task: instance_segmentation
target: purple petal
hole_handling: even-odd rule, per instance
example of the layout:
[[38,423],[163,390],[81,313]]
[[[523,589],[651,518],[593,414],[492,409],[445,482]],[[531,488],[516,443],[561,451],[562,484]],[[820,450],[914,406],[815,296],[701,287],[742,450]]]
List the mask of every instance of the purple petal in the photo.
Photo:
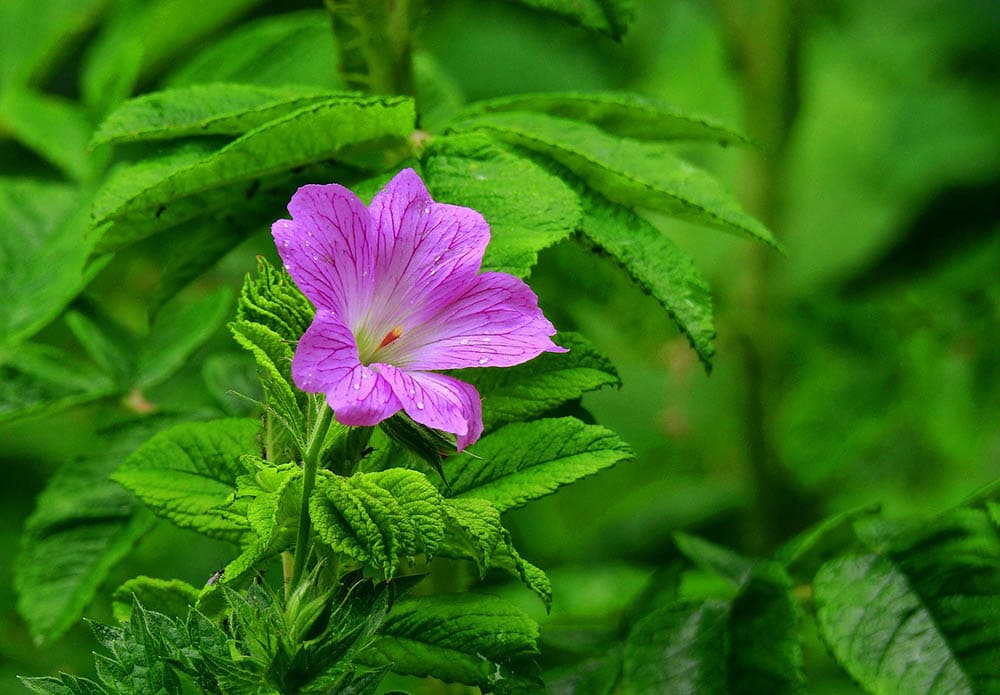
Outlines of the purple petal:
[[428,427],[457,434],[457,447],[459,451],[478,440],[483,430],[481,399],[475,388],[471,385],[446,375],[418,372],[407,372],[390,365],[377,365],[378,369],[387,381],[407,414],[415,421]]
[[356,343],[350,331],[332,311],[320,309],[309,328],[300,340],[292,362],[293,380],[302,391],[313,393],[324,393],[339,423],[351,426],[371,426],[399,411],[402,406],[388,383],[379,373],[360,363]]
[[288,206],[292,220],[279,220],[272,225],[272,233],[281,258],[296,284],[317,308],[331,309],[339,314],[348,325],[352,325],[356,314],[371,302],[375,256],[370,231],[370,216],[363,203],[350,190],[335,184],[323,185],[307,185],[297,189]]
[[376,238],[375,291],[369,329],[374,333],[384,332],[399,324],[406,332],[424,321],[427,314],[443,301],[449,301],[463,292],[466,285],[474,280],[490,237],[488,225],[480,213],[467,208],[433,202],[422,181],[412,169],[405,169],[394,178],[373,199],[370,210]]
[[436,312],[421,325],[397,351],[400,355],[396,363],[409,370],[431,370],[491,366],[512,366],[528,361],[543,352],[567,352],[564,348],[554,344],[550,337],[557,332],[539,309],[536,295],[521,279],[502,273],[491,272],[478,275],[462,295],[448,304],[439,305]]

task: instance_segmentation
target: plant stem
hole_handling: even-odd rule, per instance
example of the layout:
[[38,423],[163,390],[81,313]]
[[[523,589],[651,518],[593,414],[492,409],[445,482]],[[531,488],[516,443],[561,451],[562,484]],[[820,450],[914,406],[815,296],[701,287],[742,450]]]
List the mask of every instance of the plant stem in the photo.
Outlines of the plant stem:
[[324,442],[333,419],[332,409],[325,403],[321,403],[318,415],[303,460],[303,490],[294,561],[288,585],[294,590],[303,575],[310,549],[309,545],[311,526],[309,511],[309,502],[314,485]]
[[411,95],[415,93],[412,57],[411,20],[417,12],[418,0],[325,0],[339,52],[338,70],[349,87],[373,94],[400,94]]

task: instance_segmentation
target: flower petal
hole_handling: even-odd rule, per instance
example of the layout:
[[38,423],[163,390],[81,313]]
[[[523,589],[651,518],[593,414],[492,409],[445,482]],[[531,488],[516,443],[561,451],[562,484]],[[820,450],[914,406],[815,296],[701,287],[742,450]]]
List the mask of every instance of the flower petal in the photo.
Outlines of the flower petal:
[[457,447],[459,451],[478,440],[483,430],[481,399],[476,389],[471,385],[449,376],[422,372],[407,372],[390,365],[381,365],[376,366],[389,384],[407,414],[415,421],[428,427],[457,434]]
[[489,227],[481,214],[468,208],[433,202],[422,181],[412,169],[405,169],[394,178],[373,199],[370,209],[376,239],[375,293],[370,324],[373,333],[384,332],[399,324],[406,331],[424,321],[427,306],[455,298],[478,273],[484,252],[490,238]]
[[352,426],[372,426],[399,411],[402,406],[388,383],[379,373],[360,363],[357,347],[353,335],[335,313],[326,309],[319,309],[313,322],[299,341],[292,363],[293,380],[301,390],[311,393],[324,393],[340,424]]
[[281,258],[296,284],[317,308],[330,309],[338,313],[347,325],[352,325],[357,312],[371,302],[375,254],[370,232],[370,216],[363,203],[349,190],[339,185],[307,185],[298,189],[287,207],[293,218],[278,220],[272,226],[272,233]]
[[449,303],[438,306],[436,312],[409,336],[409,341],[397,348],[395,363],[409,370],[433,370],[488,366],[503,367],[521,364],[545,352],[567,352],[564,348],[554,344],[550,337],[557,332],[539,309],[536,295],[522,280],[508,274],[492,272],[478,275],[461,296]]

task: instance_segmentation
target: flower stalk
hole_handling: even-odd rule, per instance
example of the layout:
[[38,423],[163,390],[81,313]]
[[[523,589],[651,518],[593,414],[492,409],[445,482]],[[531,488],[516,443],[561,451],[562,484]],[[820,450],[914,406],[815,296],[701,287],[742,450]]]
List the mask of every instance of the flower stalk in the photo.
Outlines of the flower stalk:
[[303,574],[310,550],[310,542],[311,524],[309,512],[309,502],[314,485],[323,448],[329,429],[333,421],[333,412],[324,401],[320,406],[316,422],[306,451],[303,458],[302,498],[294,559],[288,583],[292,590],[296,588]]

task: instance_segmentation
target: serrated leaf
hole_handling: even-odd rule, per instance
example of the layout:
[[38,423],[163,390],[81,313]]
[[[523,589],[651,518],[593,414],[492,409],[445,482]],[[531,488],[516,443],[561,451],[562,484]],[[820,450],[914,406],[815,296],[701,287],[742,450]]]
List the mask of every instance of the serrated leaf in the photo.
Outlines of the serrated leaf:
[[406,138],[413,130],[415,117],[413,101],[402,97],[357,97],[351,101],[341,98],[325,99],[292,112],[252,130],[217,151],[199,154],[196,146],[188,146],[179,154],[153,165],[135,164],[142,178],[141,184],[135,182],[130,168],[110,180],[93,212],[95,227],[111,223],[103,233],[98,247],[107,250],[116,249],[175,224],[204,215],[205,211],[235,204],[246,205],[247,191],[263,186],[266,179],[286,174],[289,170],[338,157],[346,147]]
[[194,351],[203,345],[218,330],[229,314],[232,298],[230,289],[222,287],[189,303],[174,302],[166,307],[157,316],[146,339],[141,343],[136,358],[134,385],[142,390],[163,381],[184,365]]
[[633,457],[630,448],[608,429],[594,425],[587,425],[573,418],[554,418],[507,425],[482,439],[473,447],[474,454],[481,460],[471,461],[464,457],[445,462],[445,471],[454,497],[474,497],[490,501],[501,511],[517,508],[529,501],[550,494],[560,487]]
[[466,117],[483,113],[522,111],[545,113],[554,116],[590,123],[614,135],[642,140],[687,141],[707,140],[723,144],[748,143],[749,139],[719,122],[707,117],[688,113],[671,105],[633,93],[600,92],[580,93],[567,92],[514,95],[474,103],[463,113]]
[[130,495],[108,477],[134,447],[165,424],[161,418],[133,423],[110,435],[108,449],[96,457],[68,462],[57,471],[36,501],[36,508],[27,521],[17,561],[13,563],[19,610],[36,640],[40,642],[54,640],[77,620],[112,566],[120,561],[152,523],[152,517],[144,512]]
[[297,341],[310,325],[316,312],[311,303],[300,291],[284,268],[276,268],[264,259],[258,261],[257,276],[246,276],[241,292],[237,312],[238,319],[262,324],[288,342]]
[[606,35],[620,41],[634,15],[633,0],[512,0],[527,7],[556,15],[571,23]]
[[98,684],[88,679],[61,673],[58,678],[54,677],[43,677],[33,678],[19,677],[20,682],[33,692],[45,695],[108,695],[107,691]]
[[87,225],[86,214],[80,209],[86,207],[86,196],[77,188],[63,184],[9,178],[0,180],[0,267],[0,293],[4,298],[0,311],[0,356],[49,323],[84,286],[98,266],[87,267],[86,262],[93,244],[83,237]]
[[795,608],[789,593],[790,581],[777,563],[760,563],[733,600],[674,601],[655,609],[634,624],[625,643],[622,689],[625,694],[710,692],[754,695],[761,693],[797,693],[802,689],[801,649],[798,643]]
[[209,135],[239,135],[318,101],[342,99],[346,102],[357,101],[357,95],[348,93],[340,95],[314,87],[302,86],[268,87],[237,83],[213,83],[182,87],[144,94],[122,104],[102,122],[91,140],[92,145],[98,144],[170,139]]
[[713,320],[712,299],[707,280],[689,257],[667,237],[646,220],[632,211],[614,204],[597,194],[588,193],[582,196],[584,214],[581,229],[584,237],[600,250],[610,255],[641,288],[653,296],[668,313],[681,332],[685,334],[702,362],[708,367],[715,352],[714,341],[716,333]]
[[13,138],[34,151],[73,180],[85,182],[92,180],[95,172],[95,159],[86,149],[93,128],[84,111],[72,101],[44,93],[26,89],[8,89],[0,93],[0,124]]
[[323,542],[336,552],[345,554],[358,562],[383,572],[388,580],[393,577],[397,561],[423,553],[429,558],[433,556],[445,533],[443,503],[439,494],[422,473],[404,469],[391,469],[374,473],[357,473],[348,479],[322,471],[310,500],[310,514],[316,533]]
[[149,609],[177,618],[187,616],[190,608],[196,603],[200,593],[199,589],[179,579],[168,580],[145,576],[139,576],[125,582],[116,589],[112,596],[112,606],[116,620],[121,621],[128,620],[135,600]]
[[1000,623],[995,619],[1000,609],[1000,539],[982,510],[960,509],[901,536],[882,552],[846,555],[822,565],[813,582],[820,630],[839,662],[871,693],[945,694],[1000,692],[996,655],[1000,652]]
[[134,452],[114,474],[112,478],[133,493],[156,514],[179,526],[224,540],[238,541],[248,530],[246,519],[228,511],[226,506],[235,491],[236,478],[245,471],[239,460],[240,456],[258,450],[259,421],[252,419],[222,419],[207,422],[185,423],[159,433]]
[[620,380],[617,371],[608,359],[580,334],[563,332],[553,338],[556,343],[569,349],[569,353],[545,353],[524,364],[509,368],[491,368],[455,371],[455,376],[474,385],[482,396],[484,425],[487,432],[504,423],[526,420],[542,415],[566,402],[580,398],[584,393],[608,386],[620,386]]
[[435,138],[425,151],[422,160],[425,180],[435,200],[473,208],[483,214],[491,229],[491,240],[484,257],[483,267],[526,277],[537,261],[538,252],[573,233],[579,225],[581,212],[577,196],[566,184],[530,160],[512,153],[481,135],[465,134]]
[[745,212],[712,176],[681,159],[666,145],[619,138],[589,124],[542,114],[524,112],[483,114],[453,127],[462,130],[481,130],[511,144],[523,147],[548,157],[571,171],[596,191],[623,205],[655,209],[679,218],[738,234],[778,248],[778,244],[765,226]]
[[358,656],[363,662],[375,666],[385,666],[398,673],[421,676],[429,675],[445,681],[477,685],[486,692],[521,692],[520,688],[535,682],[529,660],[537,651],[538,627],[528,616],[512,605],[492,596],[467,594],[437,594],[399,601],[388,614],[373,644]]
[[168,77],[166,85],[177,86],[226,81],[280,86],[293,83],[338,88],[343,86],[338,77],[335,47],[327,13],[321,10],[307,10],[260,18],[244,24],[232,32],[209,45]]

